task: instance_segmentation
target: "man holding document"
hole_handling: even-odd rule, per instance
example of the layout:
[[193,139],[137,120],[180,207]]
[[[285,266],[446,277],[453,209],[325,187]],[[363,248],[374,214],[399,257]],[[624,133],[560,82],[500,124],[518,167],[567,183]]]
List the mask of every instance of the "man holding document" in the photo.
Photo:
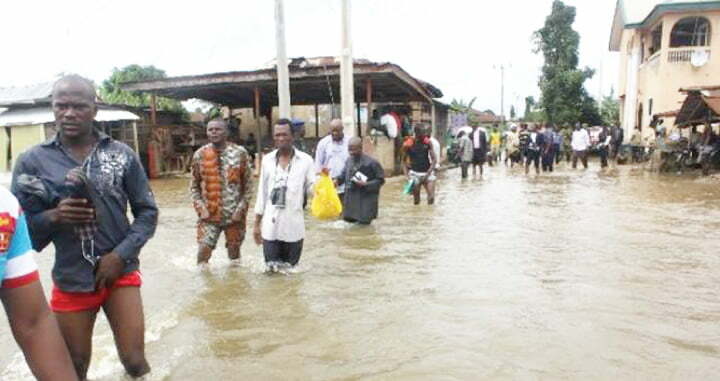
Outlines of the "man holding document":
[[380,189],[385,182],[383,169],[377,161],[369,156],[364,154],[362,148],[362,140],[357,137],[352,137],[349,142],[348,149],[350,156],[347,160],[341,175],[335,178],[336,185],[345,185],[345,191],[343,199],[343,219],[348,222],[354,222],[362,224],[370,224],[377,216],[379,195]]

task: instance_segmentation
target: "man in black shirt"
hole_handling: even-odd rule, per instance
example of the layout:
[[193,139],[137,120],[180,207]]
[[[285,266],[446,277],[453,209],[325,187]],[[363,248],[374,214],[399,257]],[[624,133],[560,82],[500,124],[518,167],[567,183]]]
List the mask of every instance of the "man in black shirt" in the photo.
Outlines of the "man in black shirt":
[[433,149],[429,134],[429,127],[425,124],[420,123],[415,128],[415,137],[407,139],[403,146],[403,172],[411,183],[414,200],[414,205],[419,205],[421,200],[420,194],[421,190],[421,185],[425,187],[428,199],[428,204],[433,205],[435,196],[435,185],[436,177],[434,172],[437,160],[437,156]]

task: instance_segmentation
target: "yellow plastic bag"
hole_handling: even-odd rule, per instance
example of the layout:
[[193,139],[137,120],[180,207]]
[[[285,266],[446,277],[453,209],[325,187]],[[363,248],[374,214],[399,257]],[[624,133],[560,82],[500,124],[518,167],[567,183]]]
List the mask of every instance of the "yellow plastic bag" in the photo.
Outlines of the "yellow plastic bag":
[[319,219],[331,219],[339,217],[342,212],[342,204],[332,181],[329,176],[325,174],[321,174],[320,178],[315,185],[314,196],[311,206],[311,212],[313,216]]

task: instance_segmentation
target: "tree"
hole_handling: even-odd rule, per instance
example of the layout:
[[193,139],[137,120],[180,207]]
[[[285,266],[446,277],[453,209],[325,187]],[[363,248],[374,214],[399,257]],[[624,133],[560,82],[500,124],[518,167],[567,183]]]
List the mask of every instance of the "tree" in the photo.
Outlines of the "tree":
[[510,119],[513,120],[516,118],[516,113],[514,105],[511,105],[510,112]]
[[[544,57],[544,63],[539,83],[541,94],[540,106],[548,122],[558,124],[573,124],[577,122],[592,123],[597,115],[597,107],[583,86],[584,82],[594,75],[594,70],[588,68],[578,69],[578,51],[580,36],[572,27],[576,16],[576,7],[566,6],[561,0],[554,0],[551,13],[546,19],[543,27],[534,33],[534,37],[536,45],[535,53],[542,53]],[[593,111],[593,105],[595,109],[595,115]]]
[[527,118],[533,110],[536,104],[536,102],[533,96],[529,96],[525,98],[525,108],[524,117]]
[[[114,68],[111,76],[103,82],[100,88],[100,95],[104,102],[115,104],[123,104],[136,107],[149,107],[151,103],[151,98],[150,94],[129,92],[121,89],[121,84],[125,82],[148,80],[166,78],[167,76],[164,71],[153,66],[142,66],[133,64],[120,69]],[[187,113],[179,101],[167,98],[156,97],[157,110],[173,111],[185,114]]]
[[619,108],[619,101],[615,98],[613,89],[610,95],[603,98],[601,104],[601,109],[600,113],[604,124],[609,126],[618,125],[620,121]]
[[450,109],[456,112],[463,113],[469,113],[472,108],[473,105],[477,98],[478,97],[474,97],[468,102],[465,101],[461,99],[462,100],[453,99],[450,104]]

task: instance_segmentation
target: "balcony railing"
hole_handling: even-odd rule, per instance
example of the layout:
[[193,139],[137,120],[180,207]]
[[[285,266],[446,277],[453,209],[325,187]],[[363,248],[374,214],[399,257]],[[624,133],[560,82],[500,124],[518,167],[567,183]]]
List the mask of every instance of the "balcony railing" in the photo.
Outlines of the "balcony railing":
[[711,52],[710,48],[705,47],[698,48],[686,48],[672,49],[668,51],[668,63],[681,63],[690,62],[694,53],[702,51],[706,52],[709,59]]

